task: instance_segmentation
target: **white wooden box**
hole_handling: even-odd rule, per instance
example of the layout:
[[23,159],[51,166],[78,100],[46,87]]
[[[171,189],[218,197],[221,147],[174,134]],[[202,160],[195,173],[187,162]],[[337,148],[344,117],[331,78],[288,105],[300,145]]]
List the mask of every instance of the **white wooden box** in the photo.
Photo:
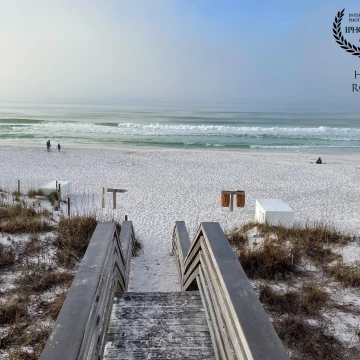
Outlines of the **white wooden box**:
[[257,199],[256,202],[255,217],[255,221],[262,223],[268,222],[271,225],[281,225],[291,227],[294,222],[294,211],[285,203],[279,199]]
[[[58,189],[60,184],[60,194],[62,199],[66,198],[67,197],[72,194],[72,183],[68,181],[57,181]],[[41,187],[41,188],[46,196],[47,195],[51,193],[52,191],[56,190],[56,181],[52,181],[52,182],[46,184]]]

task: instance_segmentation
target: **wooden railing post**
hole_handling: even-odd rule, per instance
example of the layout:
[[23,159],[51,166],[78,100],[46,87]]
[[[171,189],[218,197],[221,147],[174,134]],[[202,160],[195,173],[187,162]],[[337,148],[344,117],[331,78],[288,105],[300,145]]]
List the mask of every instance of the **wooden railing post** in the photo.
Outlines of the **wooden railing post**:
[[68,211],[68,217],[70,218],[71,209],[69,208],[71,207],[70,202],[70,197],[68,197],[67,205]]

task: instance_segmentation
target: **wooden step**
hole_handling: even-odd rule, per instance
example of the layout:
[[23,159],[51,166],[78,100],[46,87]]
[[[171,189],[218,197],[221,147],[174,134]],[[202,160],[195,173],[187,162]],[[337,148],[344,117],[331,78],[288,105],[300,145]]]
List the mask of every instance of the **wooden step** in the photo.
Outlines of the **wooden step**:
[[151,293],[124,293],[116,294],[108,331],[104,359],[132,360],[143,359],[170,359],[174,360],[201,359],[215,359],[204,311],[199,293],[195,291],[189,292]]

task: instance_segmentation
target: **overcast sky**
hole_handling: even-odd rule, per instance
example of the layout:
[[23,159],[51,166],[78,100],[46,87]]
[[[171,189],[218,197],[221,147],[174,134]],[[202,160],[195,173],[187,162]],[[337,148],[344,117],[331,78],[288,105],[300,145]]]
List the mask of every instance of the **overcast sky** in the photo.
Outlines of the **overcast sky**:
[[[303,0],[256,1],[158,0],[71,0],[0,0],[0,101],[73,102],[179,101],[233,103],[284,104],[290,103],[304,105],[317,103],[357,107],[360,99],[360,93],[351,93],[351,86],[355,69],[360,73],[360,59],[347,53],[336,44],[332,35],[332,22],[337,12],[345,8],[347,12],[360,12],[359,1]],[[358,46],[360,35],[347,38]]]

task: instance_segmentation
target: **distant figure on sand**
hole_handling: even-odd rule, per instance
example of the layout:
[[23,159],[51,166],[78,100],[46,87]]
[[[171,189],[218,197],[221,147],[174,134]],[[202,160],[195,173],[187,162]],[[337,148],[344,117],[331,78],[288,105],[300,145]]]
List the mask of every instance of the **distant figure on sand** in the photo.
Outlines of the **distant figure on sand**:
[[61,148],[60,142],[59,144],[58,142],[57,149],[58,147],[58,152],[60,152]]
[[320,156],[316,162],[316,164],[322,164],[322,161]]
[[47,151],[50,152],[50,146],[51,148],[50,140],[48,140],[46,144],[47,146]]

